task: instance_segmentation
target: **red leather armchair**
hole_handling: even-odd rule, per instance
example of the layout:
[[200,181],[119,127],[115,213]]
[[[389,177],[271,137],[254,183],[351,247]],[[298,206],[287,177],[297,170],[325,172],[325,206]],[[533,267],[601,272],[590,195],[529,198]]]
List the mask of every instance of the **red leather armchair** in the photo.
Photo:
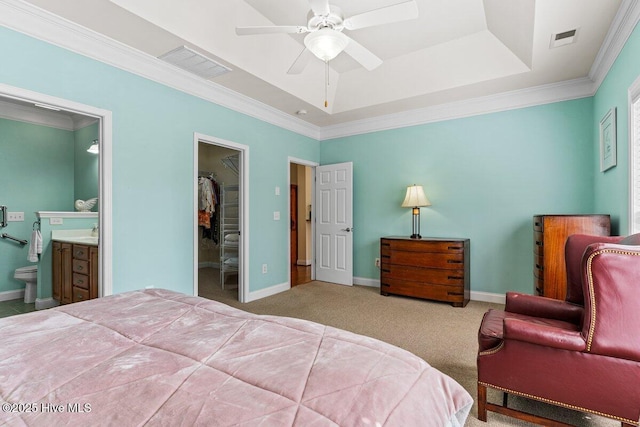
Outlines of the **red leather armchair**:
[[[580,411],[593,413],[620,421],[623,426],[638,426],[640,415],[640,245],[640,233],[626,238],[578,235],[570,236],[565,247],[568,279],[567,298],[563,301],[517,293],[507,293],[505,311],[490,310],[485,314],[479,330],[479,350],[477,359],[478,379],[478,419],[487,421],[487,411],[493,411],[543,425],[565,425],[558,422],[509,408],[506,399],[507,394],[513,394]],[[503,405],[487,402],[487,387],[505,392]]]

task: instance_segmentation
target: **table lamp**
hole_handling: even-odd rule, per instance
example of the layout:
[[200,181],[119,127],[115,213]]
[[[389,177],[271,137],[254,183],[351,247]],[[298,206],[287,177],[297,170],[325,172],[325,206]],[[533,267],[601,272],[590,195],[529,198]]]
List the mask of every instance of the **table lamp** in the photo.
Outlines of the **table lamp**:
[[420,230],[420,207],[432,206],[430,202],[427,198],[422,187],[423,186],[415,185],[408,186],[405,198],[401,206],[403,207],[412,208],[412,232],[411,239],[421,239]]

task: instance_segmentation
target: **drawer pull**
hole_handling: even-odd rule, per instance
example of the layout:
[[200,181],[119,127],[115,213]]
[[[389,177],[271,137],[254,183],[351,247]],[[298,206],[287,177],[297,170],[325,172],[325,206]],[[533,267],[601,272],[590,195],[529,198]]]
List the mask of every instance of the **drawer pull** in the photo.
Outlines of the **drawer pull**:
[[541,241],[536,241],[535,244],[539,246],[543,246],[543,242]]
[[543,266],[539,265],[540,264],[535,264],[535,267],[540,270],[543,270],[544,269]]
[[391,258],[391,256],[389,255],[381,255],[381,258]]
[[461,246],[448,246],[447,249],[450,250],[457,250],[461,249]]
[[390,273],[392,271],[389,269],[382,269],[381,271],[386,273]]
[[539,227],[543,226],[542,225],[542,223],[538,222],[534,222],[534,226]]
[[461,264],[464,262],[460,260],[447,260],[447,263],[452,264]]
[[465,277],[457,276],[448,276],[446,277],[450,280],[463,280],[464,278]]
[[80,294],[76,294],[76,298],[79,299],[83,299],[83,296]]

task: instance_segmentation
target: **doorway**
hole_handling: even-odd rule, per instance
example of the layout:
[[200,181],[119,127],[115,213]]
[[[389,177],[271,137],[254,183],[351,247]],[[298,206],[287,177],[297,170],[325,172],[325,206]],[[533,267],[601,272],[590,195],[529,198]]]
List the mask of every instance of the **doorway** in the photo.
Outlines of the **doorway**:
[[194,214],[195,223],[194,250],[194,293],[200,296],[221,301],[230,300],[244,302],[247,293],[245,289],[244,274],[246,258],[244,250],[246,239],[246,215],[243,215],[243,196],[246,192],[244,186],[244,170],[243,166],[247,153],[240,145],[226,141],[196,135],[194,151],[195,187],[194,195],[195,199]]
[[[112,113],[108,111],[72,101],[0,83],[0,102],[5,111],[10,110],[12,114],[2,116],[8,118],[18,114],[11,120],[53,128],[72,133],[75,144],[81,155],[92,144],[97,143],[99,147],[97,158],[97,177],[92,177],[93,186],[80,189],[81,185],[69,184],[68,188],[81,192],[87,190],[89,195],[98,197],[99,248],[98,269],[98,296],[112,295],[112,279],[112,160],[111,156],[112,136]],[[70,217],[74,216],[73,196],[67,205],[51,209],[44,204],[43,198],[39,198],[37,205],[31,206],[32,201],[24,197],[12,201],[15,210],[25,211],[24,221],[12,224],[12,229],[16,230],[16,234],[28,236],[38,225],[36,219],[30,216],[36,211],[51,210],[69,212]],[[35,303],[36,309],[48,308],[57,304],[51,296],[50,257],[45,256],[46,246],[43,240],[43,252],[38,270],[38,279],[39,295]],[[81,184],[88,181],[85,177],[77,180]],[[75,178],[77,172],[75,168],[71,175]],[[25,120],[19,117],[26,113]],[[90,133],[91,138],[85,138]]]
[[297,160],[290,159],[289,168],[289,244],[290,286],[292,287],[312,281],[314,277],[313,272],[314,247],[312,213],[313,209],[313,177],[316,164]]

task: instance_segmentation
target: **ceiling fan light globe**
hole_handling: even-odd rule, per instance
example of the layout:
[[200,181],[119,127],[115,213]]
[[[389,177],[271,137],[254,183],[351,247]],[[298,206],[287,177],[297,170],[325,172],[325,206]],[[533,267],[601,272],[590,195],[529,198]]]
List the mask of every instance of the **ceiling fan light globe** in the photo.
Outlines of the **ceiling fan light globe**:
[[305,37],[304,42],[306,48],[310,50],[315,56],[324,61],[327,62],[333,59],[345,49],[350,39],[340,32],[329,28],[324,28],[317,31],[310,33]]

